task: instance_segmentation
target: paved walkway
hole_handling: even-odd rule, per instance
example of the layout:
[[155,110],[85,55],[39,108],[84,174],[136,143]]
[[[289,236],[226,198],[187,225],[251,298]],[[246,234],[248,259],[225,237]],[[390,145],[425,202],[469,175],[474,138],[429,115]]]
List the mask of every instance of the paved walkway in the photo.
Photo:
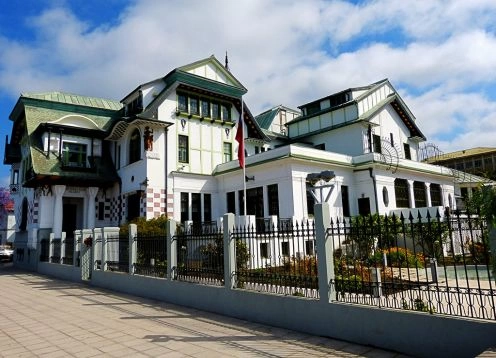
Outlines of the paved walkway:
[[0,267],[0,357],[7,357],[225,357],[364,357],[401,357],[397,354],[337,340],[313,336],[231,318],[157,301],[150,300],[47,277],[10,268]]

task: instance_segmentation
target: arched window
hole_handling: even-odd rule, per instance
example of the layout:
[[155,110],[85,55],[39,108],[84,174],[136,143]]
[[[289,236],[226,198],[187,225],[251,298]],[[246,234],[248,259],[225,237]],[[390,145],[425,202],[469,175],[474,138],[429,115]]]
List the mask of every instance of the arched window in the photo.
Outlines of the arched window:
[[129,162],[130,164],[135,162],[141,159],[141,138],[140,133],[138,129],[135,129],[132,133],[130,137],[129,146]]
[[28,207],[28,203],[27,198],[23,198],[21,212],[21,218],[19,226],[19,230],[21,231],[25,231],[27,227],[27,223]]

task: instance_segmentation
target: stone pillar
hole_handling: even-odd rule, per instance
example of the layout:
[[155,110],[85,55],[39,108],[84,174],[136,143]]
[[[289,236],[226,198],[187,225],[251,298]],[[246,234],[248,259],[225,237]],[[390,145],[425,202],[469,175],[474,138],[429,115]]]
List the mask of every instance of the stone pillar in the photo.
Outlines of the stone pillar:
[[62,232],[61,234],[60,249],[60,263],[64,263],[64,260],[66,256],[66,241],[65,243],[66,237],[66,232]]
[[94,229],[93,230],[93,243],[92,247],[93,251],[94,270],[98,270],[102,269],[102,264],[104,259],[102,254],[103,250],[102,246],[103,234],[102,228],[96,228]]
[[54,255],[54,241],[53,243],[55,236],[53,232],[49,234],[49,245],[48,262],[52,262],[52,258]]
[[333,241],[333,237],[327,235],[327,230],[330,226],[330,204],[326,202],[315,205],[315,231],[317,251],[317,266],[319,290],[319,294],[321,302],[328,303],[335,300],[336,296],[336,292],[335,287],[330,286],[330,282],[335,278],[334,274]]
[[53,185],[52,188],[52,192],[54,196],[54,208],[53,227],[53,231],[55,239],[60,239],[62,231],[63,211],[63,195],[65,191],[66,187],[65,185]]
[[119,255],[120,251],[119,249],[120,243],[118,239],[120,230],[119,227],[105,227],[101,229],[103,233],[102,242],[102,270],[109,270],[108,262],[115,263],[120,261]]
[[234,274],[236,270],[235,240],[231,236],[231,231],[234,227],[235,223],[235,218],[233,213],[224,214],[223,225],[224,254],[224,280],[226,289],[231,289],[235,288],[236,282],[236,277]]
[[409,207],[411,208],[415,208],[415,200],[413,184],[415,182],[412,180],[407,180],[408,184],[409,196]]
[[430,183],[425,183],[426,197],[426,205],[427,207],[431,207],[432,205],[430,189]]
[[135,224],[130,224],[129,227],[128,235],[129,243],[129,274],[133,275],[135,271],[135,264],[137,260],[137,242],[135,239],[137,235],[137,225]]
[[175,271],[177,267],[177,241],[175,238],[177,225],[176,221],[172,220],[167,221],[166,227],[167,253],[167,278],[170,280],[174,280],[177,274]]
[[88,187],[87,190],[88,205],[87,208],[87,226],[85,226],[89,229],[93,229],[95,226],[95,199],[98,192],[98,187]]

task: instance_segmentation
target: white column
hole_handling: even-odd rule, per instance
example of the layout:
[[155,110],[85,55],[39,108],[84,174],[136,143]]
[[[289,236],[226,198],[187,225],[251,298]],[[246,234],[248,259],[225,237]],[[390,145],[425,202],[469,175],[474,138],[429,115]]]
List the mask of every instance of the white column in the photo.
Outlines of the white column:
[[54,234],[54,238],[59,239],[61,238],[62,229],[63,213],[63,195],[65,191],[66,187],[65,185],[53,185],[52,188],[52,192],[54,196],[54,211],[53,226],[52,230]]
[[89,229],[93,229],[95,226],[95,199],[98,192],[98,187],[88,187],[87,190],[88,205],[87,208],[87,224],[86,228]]
[[411,208],[415,208],[414,190],[413,185],[414,181],[412,180],[408,180],[409,199],[409,207]]
[[427,207],[431,207],[432,205],[431,199],[430,186],[432,184],[428,183],[425,183],[426,197]]

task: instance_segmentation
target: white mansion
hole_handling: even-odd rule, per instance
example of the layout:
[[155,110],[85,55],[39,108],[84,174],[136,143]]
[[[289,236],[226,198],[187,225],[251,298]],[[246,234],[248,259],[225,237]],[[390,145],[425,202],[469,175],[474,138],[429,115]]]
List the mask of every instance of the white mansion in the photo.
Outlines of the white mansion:
[[[213,56],[173,70],[164,77],[140,85],[119,102],[58,92],[22,93],[10,116],[13,126],[10,141],[6,145],[4,163],[11,165],[11,190],[15,199],[17,234],[34,241],[52,232],[58,239],[64,231],[69,235],[76,229],[119,225],[138,216],[149,218],[166,215],[182,222],[204,223],[215,221],[228,211],[243,216],[244,199],[243,180],[246,180],[247,214],[260,218],[302,219],[312,217],[314,200],[327,200],[331,205],[333,217],[344,217],[373,213],[386,214],[403,208],[454,207],[455,182],[450,169],[417,161],[419,145],[425,139],[410,110],[387,79],[362,87],[347,89],[300,106],[298,111],[280,105],[254,117],[241,98],[248,90]],[[235,135],[242,107],[245,128],[246,176],[239,167]],[[326,182],[311,174],[326,172],[329,176]],[[311,191],[312,185],[325,184],[323,189]]]

